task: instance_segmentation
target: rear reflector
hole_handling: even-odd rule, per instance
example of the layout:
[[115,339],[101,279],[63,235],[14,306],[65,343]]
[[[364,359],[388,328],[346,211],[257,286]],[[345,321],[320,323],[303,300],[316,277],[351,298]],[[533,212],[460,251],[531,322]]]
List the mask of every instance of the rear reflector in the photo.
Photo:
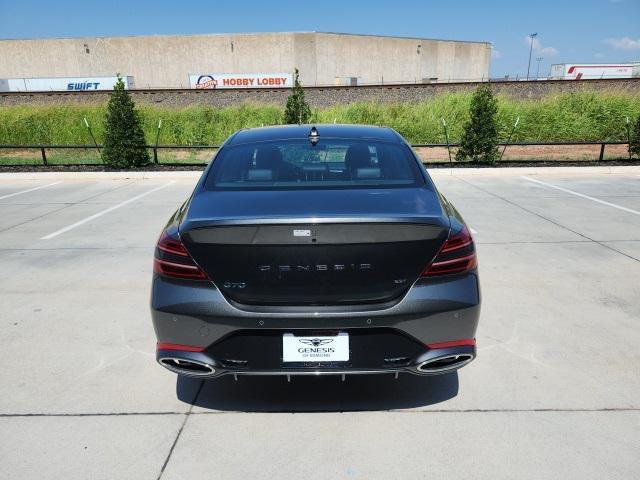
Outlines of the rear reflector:
[[192,346],[175,344],[157,342],[157,350],[173,350],[191,352],[202,352],[205,348]]
[[208,278],[206,274],[194,261],[179,238],[172,237],[165,231],[163,231],[158,241],[154,261],[154,272],[165,277],[195,280],[207,280]]
[[450,236],[443,246],[434,260],[421,275],[423,277],[453,274],[467,272],[477,267],[477,259],[473,239],[468,229],[465,224],[459,232]]
[[451,341],[427,344],[428,349],[439,349],[455,347],[460,346],[476,346],[476,339],[463,339],[461,340]]

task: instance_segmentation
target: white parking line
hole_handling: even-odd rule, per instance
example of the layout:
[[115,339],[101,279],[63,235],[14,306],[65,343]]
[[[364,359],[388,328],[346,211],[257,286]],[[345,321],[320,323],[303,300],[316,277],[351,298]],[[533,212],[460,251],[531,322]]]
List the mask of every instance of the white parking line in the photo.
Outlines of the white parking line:
[[0,200],[8,198],[26,193],[42,189],[58,184],[63,183],[60,181],[56,182],[54,182],[49,184],[43,185],[20,191],[9,194],[2,196],[0,196]]
[[538,180],[526,176],[520,177],[528,181],[542,185],[547,187],[556,189],[583,198],[614,208],[630,213],[640,216],[640,211],[635,210],[619,205],[615,204],[586,195],[578,192],[554,185]]
[[115,210],[120,208],[141,198],[164,188],[176,182],[174,180],[152,189],[148,191],[133,197],[118,204],[112,206],[104,210],[79,221],[65,227],[43,237],[41,237],[41,240],[48,240],[64,233]]

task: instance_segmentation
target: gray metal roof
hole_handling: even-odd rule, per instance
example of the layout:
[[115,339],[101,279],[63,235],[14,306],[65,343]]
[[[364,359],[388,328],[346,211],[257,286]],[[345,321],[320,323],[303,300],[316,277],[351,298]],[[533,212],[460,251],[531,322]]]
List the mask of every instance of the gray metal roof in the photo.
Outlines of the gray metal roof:
[[375,34],[361,33],[327,32],[321,31],[286,31],[282,32],[248,32],[214,33],[169,34],[135,35],[99,36],[85,36],[26,38],[0,38],[0,41],[49,40],[71,40],[75,39],[80,40],[117,38],[138,38],[161,37],[186,37],[209,36],[243,36],[300,34],[336,35],[368,37],[409,40],[426,41],[454,42],[461,43],[476,43],[489,45],[492,42],[484,41],[443,39],[406,36],[380,35]]

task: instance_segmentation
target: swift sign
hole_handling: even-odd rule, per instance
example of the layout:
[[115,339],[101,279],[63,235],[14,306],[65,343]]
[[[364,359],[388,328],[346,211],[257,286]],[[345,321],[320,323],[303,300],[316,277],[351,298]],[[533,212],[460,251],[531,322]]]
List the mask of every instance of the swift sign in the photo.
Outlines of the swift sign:
[[[0,91],[17,92],[34,92],[57,91],[81,91],[104,90],[112,90],[117,81],[117,77],[67,77],[45,78],[22,78],[0,79]],[[126,89],[134,88],[133,77],[123,77]]]
[[250,88],[291,88],[293,85],[293,76],[289,73],[267,73],[245,74],[235,74],[226,73],[222,74],[192,74],[189,76],[191,89],[227,89]]

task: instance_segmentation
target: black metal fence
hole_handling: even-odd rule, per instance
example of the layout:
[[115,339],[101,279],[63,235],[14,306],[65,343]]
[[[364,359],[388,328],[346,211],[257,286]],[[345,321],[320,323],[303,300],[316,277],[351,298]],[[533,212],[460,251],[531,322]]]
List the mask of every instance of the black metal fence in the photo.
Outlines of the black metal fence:
[[[31,144],[27,145],[0,145],[0,166],[16,166],[35,165],[86,166],[103,164],[100,155],[101,145],[92,144],[82,145],[64,145]],[[615,154],[608,156],[612,159],[631,159],[627,141],[579,141],[577,142],[519,142],[499,144],[502,157],[509,148],[517,147],[524,158],[516,159],[510,157],[508,161],[521,160],[529,161],[542,160],[553,160],[553,158],[535,158],[541,147],[551,151],[555,147],[585,147],[580,151],[581,158],[577,158],[574,152],[565,158],[554,158],[558,160],[571,161],[590,160],[604,161],[607,146],[627,145],[625,150],[618,148]],[[204,166],[208,162],[221,145],[147,145],[146,149],[150,150],[154,165]],[[411,145],[417,149],[448,149],[447,155],[436,163],[456,163],[454,159],[454,149],[460,144],[454,143],[426,143]],[[423,162],[428,163],[436,160],[423,154]],[[599,147],[594,153],[587,147]],[[531,154],[526,153],[526,149],[532,149]]]
[[[84,166],[99,165],[103,163],[100,156],[100,152],[103,146],[94,144],[74,145],[36,144],[21,145],[17,144],[0,145],[0,166],[17,166],[37,164],[41,165]],[[206,164],[221,145],[147,145],[146,148],[150,151],[154,164],[164,165],[202,166]],[[200,151],[206,152],[201,161],[189,161],[193,158],[197,158],[197,155],[187,155],[186,159],[184,155],[169,156],[170,161],[160,161],[161,151],[191,152]],[[59,152],[65,152],[62,156]]]

